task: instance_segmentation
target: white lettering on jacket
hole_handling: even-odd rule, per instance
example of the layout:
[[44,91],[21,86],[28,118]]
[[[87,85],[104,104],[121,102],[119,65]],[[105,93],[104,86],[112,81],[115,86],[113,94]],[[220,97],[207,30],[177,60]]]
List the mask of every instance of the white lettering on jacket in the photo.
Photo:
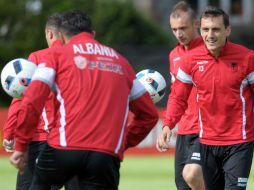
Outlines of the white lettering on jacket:
[[100,55],[104,56],[113,57],[117,59],[119,59],[118,55],[117,54],[112,48],[99,44],[89,43],[85,43],[87,44],[73,44],[73,48],[74,54],[89,54]]

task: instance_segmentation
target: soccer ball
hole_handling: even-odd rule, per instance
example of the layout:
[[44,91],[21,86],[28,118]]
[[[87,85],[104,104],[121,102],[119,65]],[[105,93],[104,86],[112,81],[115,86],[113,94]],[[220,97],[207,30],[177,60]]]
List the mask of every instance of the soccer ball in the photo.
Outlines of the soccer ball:
[[23,94],[23,93],[31,81],[31,79],[37,67],[37,65],[36,64],[32,62],[22,58],[18,58],[11,61],[6,64],[3,69],[1,73],[1,83],[4,90],[7,94],[14,98],[21,98]]
[[166,82],[163,76],[157,71],[149,69],[146,69],[141,71],[136,74],[137,79],[141,82],[146,89],[150,95],[150,96],[154,103],[156,103],[160,101],[163,97],[165,95],[166,83]]

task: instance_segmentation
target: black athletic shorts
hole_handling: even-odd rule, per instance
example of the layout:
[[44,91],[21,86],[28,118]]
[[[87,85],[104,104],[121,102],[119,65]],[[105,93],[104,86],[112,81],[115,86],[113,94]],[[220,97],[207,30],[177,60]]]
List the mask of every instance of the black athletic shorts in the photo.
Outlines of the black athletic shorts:
[[250,173],[252,163],[254,142],[249,142],[240,144],[225,146],[219,146],[205,145],[201,144],[201,154],[203,159],[202,168],[205,181],[206,190],[222,190],[226,189],[235,190],[246,190],[247,181]]
[[177,137],[176,143],[175,162],[175,182],[178,190],[191,190],[191,189],[187,184],[184,179],[182,175],[183,169],[186,164],[191,164],[193,163],[201,165],[200,150],[200,146],[198,134],[182,135],[178,134]]
[[[28,163],[23,174],[22,175],[18,172],[17,176],[16,189],[17,190],[28,190],[32,182],[34,170],[35,170],[35,164],[38,157],[40,153],[44,148],[45,147],[47,142],[45,141],[31,141],[28,146]],[[65,190],[77,190],[79,189],[79,185],[77,177],[76,176],[72,178],[66,183],[64,185]],[[48,190],[58,190],[61,189],[57,186],[52,186],[47,189]]]
[[52,148],[47,143],[45,147],[39,155],[35,170],[35,173],[32,184],[29,190],[43,190],[47,189],[50,185],[54,185],[61,186],[68,180],[72,177],[76,175],[78,178],[80,186],[80,189],[93,190],[118,190],[119,178],[120,160],[112,155],[99,152],[92,151],[76,150],[64,150]]
[[40,152],[44,147],[46,143],[46,141],[33,141],[29,143],[28,148],[28,163],[23,174],[21,175],[20,175],[19,171],[17,175],[16,190],[27,190],[31,184],[36,160]]

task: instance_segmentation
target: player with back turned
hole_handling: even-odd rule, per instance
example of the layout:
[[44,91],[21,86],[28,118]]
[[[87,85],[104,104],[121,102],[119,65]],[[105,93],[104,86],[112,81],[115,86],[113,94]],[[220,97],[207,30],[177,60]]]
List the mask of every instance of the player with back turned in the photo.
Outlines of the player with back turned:
[[[33,176],[35,165],[36,160],[40,152],[46,144],[47,137],[50,130],[54,127],[55,123],[55,117],[57,106],[55,103],[55,97],[53,93],[50,93],[45,104],[38,124],[31,140],[28,146],[28,156],[27,160],[28,164],[23,174],[18,173],[17,178],[16,190],[27,190],[31,184]],[[45,35],[47,43],[49,48],[44,49],[34,52],[30,54],[28,59],[34,63],[39,64],[50,49],[55,47],[62,46],[59,33],[59,28],[61,21],[61,13],[55,13],[48,17],[45,28]],[[15,147],[13,146],[14,144],[13,140],[15,133],[15,129],[17,125],[17,112],[19,108],[21,101],[20,99],[13,99],[8,111],[8,117],[6,122],[3,128],[4,136],[3,145],[7,151],[13,151]],[[78,183],[76,178],[73,178],[65,184],[65,190],[70,190],[78,188]],[[52,188],[47,188],[52,190],[59,189],[58,187],[50,187]]]
[[[135,73],[128,61],[113,49],[98,42],[93,38],[93,33],[89,16],[84,12],[74,9],[63,14],[60,31],[64,46],[52,49],[38,67],[31,83],[25,92],[18,115],[18,124],[15,135],[16,148],[10,159],[12,164],[22,171],[24,155],[27,145],[33,133],[33,125],[36,124],[46,98],[52,88],[57,94],[57,99],[60,105],[55,127],[50,131],[46,146],[39,156],[32,185],[29,190],[37,190],[44,189],[53,184],[61,185],[73,176],[78,174],[80,189],[118,189],[120,161],[123,157],[124,151],[128,148],[137,145],[150,131],[155,125],[158,119],[157,110],[148,93],[135,76]],[[127,126],[128,114],[129,110],[134,113],[133,121]]]
[[[179,190],[183,189],[202,190],[204,189],[204,185],[201,165],[200,154],[200,145],[198,135],[199,131],[198,120],[198,111],[196,99],[197,93],[194,87],[191,92],[190,96],[188,100],[188,107],[178,124],[178,128],[176,144],[175,159],[175,179],[176,185]],[[169,56],[171,79],[171,91],[174,91],[174,83],[177,73],[179,66],[180,61],[184,55],[191,52],[195,48],[204,43],[198,33],[199,22],[196,18],[195,12],[193,10],[185,1],[179,1],[173,8],[170,14],[169,20],[172,31],[178,42],[178,45],[170,52]],[[167,118],[164,121],[164,126],[168,125]],[[160,151],[166,151],[167,149],[156,148]]]
[[199,135],[201,146],[201,152],[202,168],[206,190],[222,190],[227,189],[242,190],[246,189],[252,163],[254,142],[254,128],[253,105],[252,99],[254,90],[254,54],[252,50],[237,44],[230,42],[227,38],[231,32],[231,28],[229,22],[229,16],[222,10],[216,7],[210,6],[202,12],[201,19],[200,31],[204,44],[193,50],[190,55],[186,55],[180,64],[177,74],[177,78],[174,85],[174,90],[170,95],[166,119],[170,122],[163,129],[166,134],[159,139],[158,144],[159,148],[167,148],[167,139],[170,134],[169,128],[173,126],[179,121],[187,106],[187,100],[194,84],[196,86],[198,95],[197,100],[199,109],[198,111],[200,131]]

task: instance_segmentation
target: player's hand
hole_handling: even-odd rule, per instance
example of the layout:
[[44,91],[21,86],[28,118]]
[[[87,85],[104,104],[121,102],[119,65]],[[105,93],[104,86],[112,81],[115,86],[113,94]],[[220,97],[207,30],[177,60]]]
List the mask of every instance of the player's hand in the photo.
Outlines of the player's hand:
[[169,148],[168,141],[169,143],[170,138],[172,133],[169,127],[168,126],[164,126],[162,131],[160,135],[158,136],[156,144],[156,147],[158,151],[163,152],[167,151]]
[[19,170],[20,174],[23,174],[27,163],[27,154],[26,152],[22,152],[18,151],[15,150],[11,156],[10,158],[10,162],[13,166]]
[[14,150],[14,140],[13,139],[11,140],[4,139],[3,142],[3,147],[4,147],[6,152],[13,152]]

